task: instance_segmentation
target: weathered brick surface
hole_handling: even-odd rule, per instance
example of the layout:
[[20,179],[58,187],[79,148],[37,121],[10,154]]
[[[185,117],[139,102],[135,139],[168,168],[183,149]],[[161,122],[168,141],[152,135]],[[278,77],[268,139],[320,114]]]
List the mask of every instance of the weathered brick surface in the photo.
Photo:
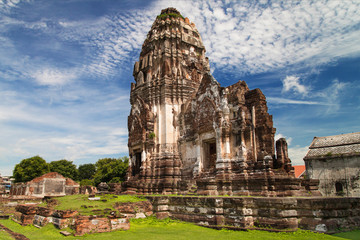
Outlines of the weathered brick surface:
[[116,230],[120,229],[125,230],[129,230],[130,228],[130,223],[128,218],[113,218],[115,219],[109,218],[111,226],[111,230]]
[[59,229],[61,229],[65,228],[69,226],[70,220],[69,218],[64,218],[52,217],[52,221],[55,226]]
[[40,215],[35,215],[33,220],[33,224],[39,226],[44,226],[50,222],[51,220],[52,222],[52,217],[48,217]]
[[169,217],[195,223],[200,225],[216,227],[227,226],[231,226],[242,229],[251,228],[257,228],[285,230],[295,230],[298,228],[316,231],[322,231],[333,232],[339,229],[354,229],[360,227],[360,198],[266,198],[244,197],[167,197],[168,201],[162,197],[147,197],[153,205],[154,212],[160,217]]
[[80,194],[85,194],[92,195],[97,193],[97,188],[94,186],[81,186],[80,189]]
[[33,220],[35,215],[32,214],[30,215],[25,214],[21,213],[20,217],[20,221],[21,225],[26,226],[24,225],[29,225],[33,224]]
[[89,216],[77,216],[74,221],[74,225],[75,235],[79,236],[83,235],[87,233],[103,232],[107,232],[120,229],[127,230],[130,228],[130,224],[128,219],[126,218],[119,219],[109,218],[104,218]]
[[78,214],[78,212],[73,210],[57,210],[53,212],[52,216],[59,218],[69,218],[73,217]]
[[119,213],[124,214],[130,214],[143,213],[148,216],[150,216],[153,212],[153,208],[152,204],[148,201],[140,201],[142,202],[138,202],[130,203],[132,202],[124,203],[119,203],[119,202],[115,204],[115,208]]
[[114,193],[116,194],[121,193],[122,189],[121,183],[108,183],[109,187],[109,192]]
[[[67,227],[71,227],[75,229],[75,235],[84,235],[85,233],[106,232],[119,229],[126,230],[130,229],[130,224],[129,219],[121,214],[114,214],[107,217],[85,216],[79,216],[77,211],[67,210],[54,210],[43,207],[39,207],[23,205],[19,205],[17,209],[20,211],[15,212],[13,219],[22,225],[28,225],[32,224],[40,226],[44,226],[49,223],[52,222],[57,228],[62,229]],[[151,203],[147,201],[143,201],[143,202],[127,204],[125,202],[123,209],[129,212],[133,213],[133,217],[144,217],[153,213]],[[118,203],[118,207],[121,209],[122,203]]]
[[19,205],[15,207],[16,211],[20,212],[24,214],[32,215],[36,214],[36,206],[34,205]]
[[43,207],[37,207],[36,210],[36,214],[41,216],[48,217],[52,216],[52,215],[54,212],[54,210],[49,208]]

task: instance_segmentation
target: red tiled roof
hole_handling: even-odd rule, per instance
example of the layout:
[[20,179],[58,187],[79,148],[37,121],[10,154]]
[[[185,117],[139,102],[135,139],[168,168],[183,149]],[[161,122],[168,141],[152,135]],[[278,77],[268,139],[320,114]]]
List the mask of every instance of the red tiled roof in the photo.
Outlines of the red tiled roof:
[[39,177],[35,178],[29,182],[36,183],[41,181],[45,178],[66,178],[64,177],[60,174],[56,172],[51,172],[47,173]]
[[293,166],[295,171],[295,177],[298,178],[304,173],[306,168],[305,169],[305,165],[299,165],[297,166]]

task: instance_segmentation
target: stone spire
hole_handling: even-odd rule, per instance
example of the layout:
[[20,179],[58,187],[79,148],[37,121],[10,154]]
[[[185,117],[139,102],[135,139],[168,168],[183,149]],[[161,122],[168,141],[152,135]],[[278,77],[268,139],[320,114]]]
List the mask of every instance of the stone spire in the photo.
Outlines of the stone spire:
[[[139,61],[135,63],[133,73],[136,83],[132,85],[132,89],[148,87],[158,89],[166,79],[166,90],[179,90],[183,87],[187,88],[186,92],[178,91],[172,96],[165,94],[163,99],[171,97],[173,101],[179,101],[181,102],[189,96],[196,89],[200,82],[204,73],[209,71],[209,64],[208,60],[205,56],[205,48],[203,45],[201,37],[194,24],[190,22],[187,18],[183,18],[175,8],[168,8],[161,11],[161,15],[158,15],[149,32],[143,44],[140,56]],[[146,96],[150,101],[154,100],[155,95],[150,91]]]
[[[151,179],[162,176],[161,171],[168,167],[172,173],[168,180],[166,176],[160,177],[166,182],[176,182],[180,175],[176,171],[179,160],[177,144],[179,130],[177,121],[181,106],[185,102],[196,92],[205,73],[209,72],[209,62],[205,55],[205,48],[199,33],[195,25],[185,18],[174,8],[168,8],[161,11],[155,20],[143,44],[139,59],[134,66],[133,75],[136,83],[131,83],[131,95],[130,100],[132,107],[128,120],[129,136],[129,151],[131,159],[131,174],[128,178]],[[167,160],[171,161],[171,166],[164,166]],[[157,159],[162,158],[161,164]],[[155,162],[160,166],[154,166]]]

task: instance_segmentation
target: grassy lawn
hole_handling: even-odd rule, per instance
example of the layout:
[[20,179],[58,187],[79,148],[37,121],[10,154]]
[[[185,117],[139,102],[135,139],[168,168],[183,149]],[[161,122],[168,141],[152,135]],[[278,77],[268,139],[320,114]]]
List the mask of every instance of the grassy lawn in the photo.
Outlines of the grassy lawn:
[[[101,197],[101,201],[94,201],[88,200],[88,195],[71,195],[60,197],[54,198],[60,203],[53,208],[59,210],[77,210],[82,215],[90,215],[99,214],[99,212],[94,212],[94,210],[111,211],[115,210],[114,206],[116,202],[132,202],[145,201],[145,198],[140,198],[135,196],[127,195],[114,195],[108,194],[110,195],[100,195],[95,197]],[[46,203],[38,205],[41,206],[46,206]]]
[[359,240],[360,238],[360,230],[354,230],[356,231],[346,232],[339,233],[332,235],[335,236],[341,237],[343,238],[355,240]]
[[157,240],[192,239],[216,240],[225,239],[229,240],[234,239],[249,239],[253,240],[260,239],[278,240],[283,239],[283,240],[302,239],[310,240],[322,239],[327,240],[344,239],[338,237],[314,233],[307,231],[299,231],[292,233],[273,233],[269,232],[252,230],[250,231],[239,231],[217,230],[201,227],[188,223],[181,222],[168,219],[162,220],[158,220],[153,217],[148,217],[150,218],[132,220],[130,230],[126,231],[118,231],[106,233],[98,233],[86,235],[79,237],[70,236],[66,238],[59,233],[62,230],[56,229],[51,223],[40,229],[33,226],[29,226],[23,227],[16,223],[10,220],[0,220],[0,223],[12,230],[12,231],[20,233],[32,240],[43,240],[47,239],[56,240],[67,239],[71,240],[78,239],[87,239],[91,240],[110,239],[128,240],[137,239]]
[[3,240],[13,240],[13,239],[10,234],[9,234],[3,230],[0,229],[0,239]]

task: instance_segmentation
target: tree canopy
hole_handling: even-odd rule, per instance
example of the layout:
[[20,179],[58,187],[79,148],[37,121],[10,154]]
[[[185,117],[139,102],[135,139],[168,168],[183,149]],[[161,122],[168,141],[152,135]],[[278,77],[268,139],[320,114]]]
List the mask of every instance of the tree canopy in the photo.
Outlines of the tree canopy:
[[77,179],[77,169],[76,165],[71,162],[73,161],[69,161],[64,159],[63,160],[53,161],[49,163],[50,171],[52,172],[56,172],[64,176],[65,177],[75,180]]
[[65,177],[75,180],[81,181],[83,185],[93,184],[96,186],[102,182],[119,182],[124,181],[127,171],[129,163],[129,158],[125,156],[121,158],[106,158],[100,159],[94,164],[90,163],[81,165],[77,168],[74,162],[63,159],[64,160],[53,161],[48,164],[44,159],[38,156],[35,156],[30,158],[24,159],[18,164],[15,167],[13,171],[13,177],[15,178],[15,182],[26,182],[49,172],[57,172]]
[[44,174],[49,172],[49,166],[44,159],[39,156],[35,156],[30,158],[24,159],[18,164],[17,163],[13,171],[13,177],[15,178],[15,182],[25,182],[30,181],[35,178],[43,175]]
[[94,183],[96,186],[101,182],[117,182],[124,181],[125,177],[128,167],[129,160],[128,157],[124,157],[117,159],[113,158],[109,158],[99,159],[96,163],[96,170],[97,168],[94,178]]
[[96,167],[95,164],[90,163],[88,164],[79,165],[78,170],[78,178],[80,181],[86,179],[93,179],[96,171]]

